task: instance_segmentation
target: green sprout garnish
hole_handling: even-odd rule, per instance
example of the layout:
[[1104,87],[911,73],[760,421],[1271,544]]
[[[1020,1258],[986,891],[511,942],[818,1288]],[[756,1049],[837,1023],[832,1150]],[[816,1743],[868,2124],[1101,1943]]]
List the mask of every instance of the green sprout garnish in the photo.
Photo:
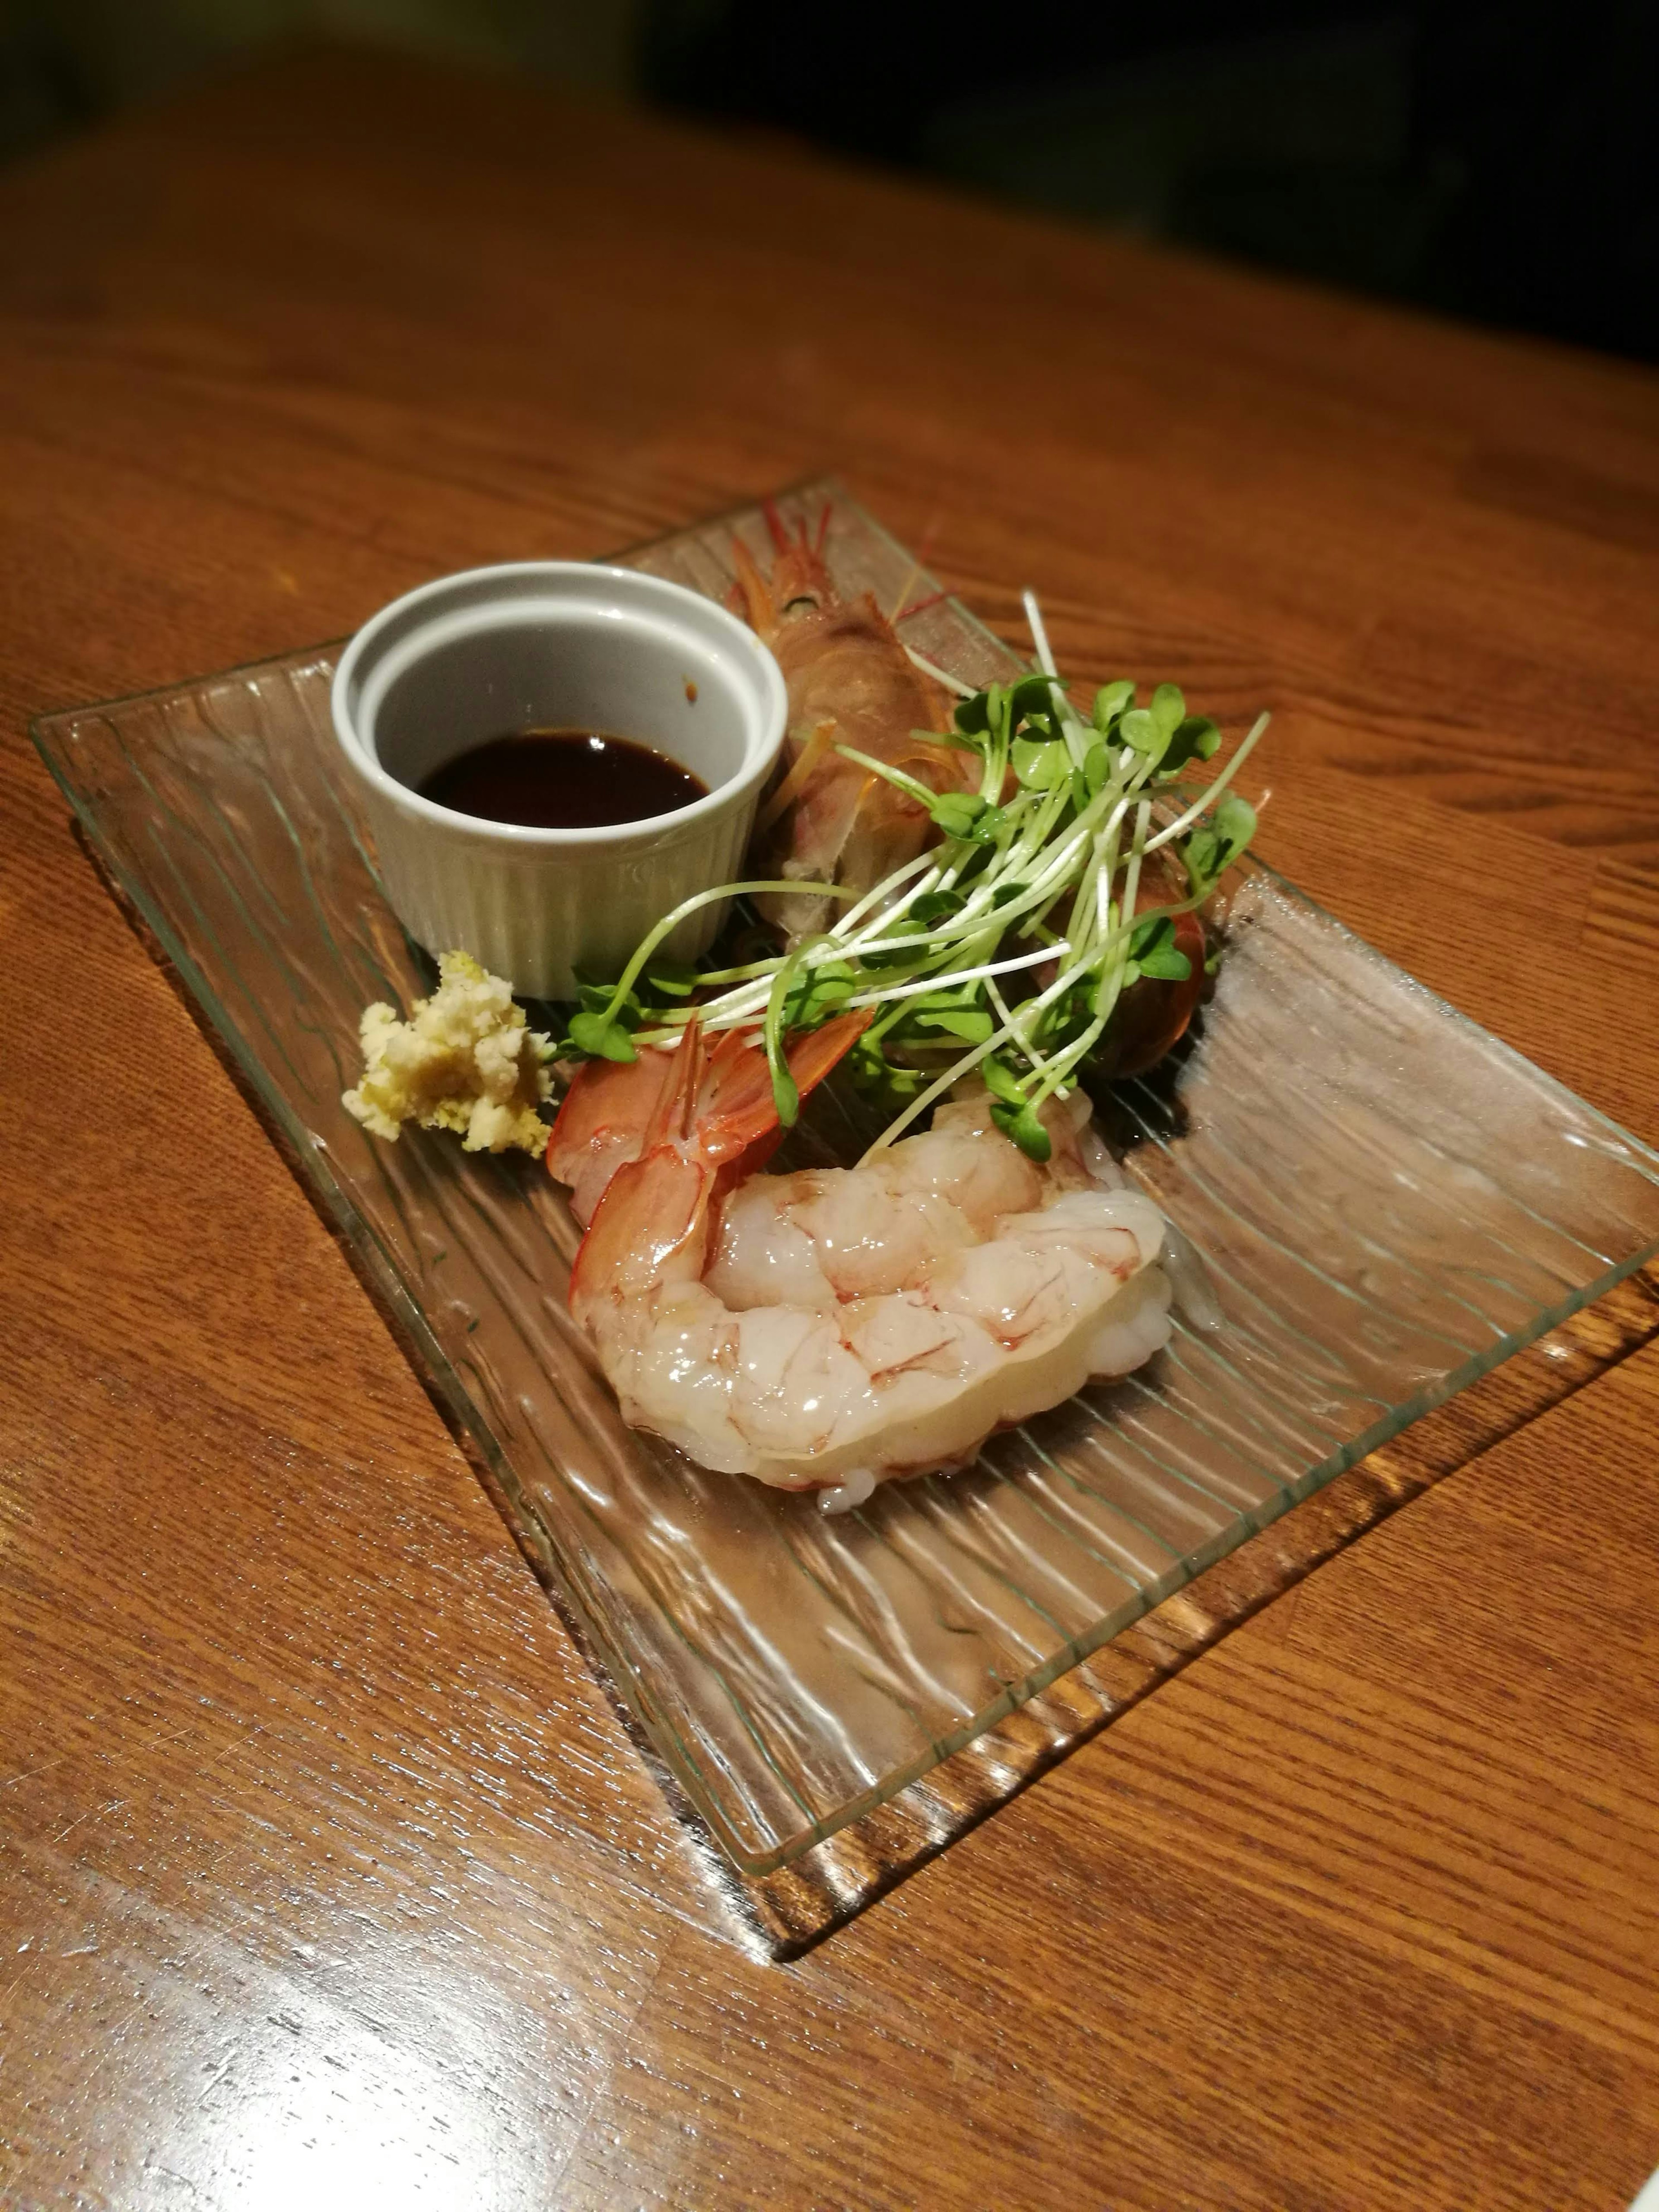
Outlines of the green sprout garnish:
[[[1141,978],[1187,981],[1192,963],[1176,942],[1176,920],[1202,907],[1255,836],[1255,811],[1229,787],[1268,725],[1264,713],[1220,770],[1194,792],[1184,780],[1212,762],[1222,742],[1215,722],[1189,713],[1179,687],[1161,683],[1143,706],[1130,678],[1102,686],[1085,720],[1057,675],[1036,601],[1026,594],[1039,667],[1014,684],[963,693],[950,734],[918,734],[976,754],[981,765],[976,790],[943,792],[846,744],[836,750],[927,806],[940,841],[868,893],[797,881],[724,885],[687,901],[655,926],[614,985],[585,984],[560,1054],[633,1060],[639,1045],[672,1046],[694,1017],[708,1030],[760,1025],[781,1123],[793,1126],[800,1103],[783,1053],[786,1038],[849,1011],[869,1009],[873,1018],[848,1058],[853,1081],[895,1110],[872,1151],[885,1146],[974,1068],[992,1091],[994,1120],[1030,1158],[1046,1160],[1051,1146],[1038,1109],[1073,1087],[1080,1067],[1103,1047],[1124,993]],[[851,903],[830,928],[781,953],[725,969],[677,966],[660,955],[678,924],[708,902],[771,891],[823,894]],[[1142,906],[1139,893],[1146,861],[1167,850],[1184,876],[1186,896]]]

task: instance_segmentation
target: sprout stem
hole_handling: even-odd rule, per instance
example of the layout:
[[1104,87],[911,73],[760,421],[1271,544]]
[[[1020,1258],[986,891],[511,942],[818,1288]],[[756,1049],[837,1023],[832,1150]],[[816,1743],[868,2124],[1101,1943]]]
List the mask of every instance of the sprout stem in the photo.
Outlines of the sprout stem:
[[957,696],[965,698],[975,696],[975,687],[951,674],[924,656],[913,647],[907,645],[903,647],[908,657],[915,665]]
[[1050,692],[1073,767],[1081,767],[1087,744],[1081,738],[1079,727],[1080,719],[1061,684],[1036,593],[1028,587],[1022,593],[1023,605],[1031,632],[1040,669],[1049,679]]
[[925,805],[931,806],[939,794],[919,780],[848,744],[838,742],[834,749],[841,756],[857,763],[918,799]]
[[1269,726],[1271,715],[1265,712],[1261,714],[1224,769],[1180,817],[1162,830],[1147,842],[1146,851],[1154,852],[1193,826],[1224,791]]
[[[951,987],[1028,969],[1041,963],[1065,956],[1072,951],[1071,945],[1062,940],[1058,945],[1042,947],[1032,952],[965,969],[950,969],[947,981]],[[846,1011],[903,1000],[940,988],[941,977],[935,974],[896,988],[878,990],[846,1000]]]
[[738,896],[776,892],[797,892],[849,898],[853,893],[834,884],[771,880],[732,883],[695,894],[680,903],[653,927],[636,949],[614,988],[605,1012],[605,1019],[613,1020],[653,952],[684,920],[705,906]]

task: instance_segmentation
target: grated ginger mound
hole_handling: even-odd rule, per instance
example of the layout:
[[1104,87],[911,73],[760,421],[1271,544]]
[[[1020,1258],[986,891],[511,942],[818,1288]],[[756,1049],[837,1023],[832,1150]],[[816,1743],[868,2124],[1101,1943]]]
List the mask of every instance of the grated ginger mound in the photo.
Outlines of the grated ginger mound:
[[361,1017],[360,1036],[366,1066],[359,1085],[342,1096],[346,1109],[374,1134],[394,1142],[405,1121],[457,1132],[467,1151],[501,1152],[515,1146],[539,1155],[550,1133],[536,1110],[551,1092],[546,1065],[553,1052],[549,1038],[528,1029],[524,1011],[513,1000],[510,986],[464,951],[453,951],[440,957],[440,988],[429,998],[416,1001],[406,1022],[387,1003],[371,1004]]

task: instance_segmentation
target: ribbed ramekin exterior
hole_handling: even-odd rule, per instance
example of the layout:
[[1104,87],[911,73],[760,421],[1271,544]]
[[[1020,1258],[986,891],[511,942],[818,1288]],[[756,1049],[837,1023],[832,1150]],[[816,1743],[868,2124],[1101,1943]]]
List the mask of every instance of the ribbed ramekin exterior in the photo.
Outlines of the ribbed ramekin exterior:
[[[459,824],[453,830],[403,811],[366,780],[357,779],[374,833],[387,898],[412,937],[433,953],[465,949],[524,995],[567,1000],[575,996],[575,973],[614,977],[642,937],[665,913],[704,888],[736,879],[756,810],[753,793],[680,830],[632,840],[620,829],[617,843],[545,853],[491,845]],[[725,912],[713,904],[686,921],[669,942],[672,957],[690,958],[708,946]]]

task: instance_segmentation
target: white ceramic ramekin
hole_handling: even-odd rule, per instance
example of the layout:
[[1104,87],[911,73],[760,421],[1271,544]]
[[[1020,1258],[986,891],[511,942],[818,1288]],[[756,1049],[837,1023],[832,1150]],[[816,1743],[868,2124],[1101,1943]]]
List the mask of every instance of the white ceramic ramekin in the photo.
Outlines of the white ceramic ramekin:
[[[464,948],[528,996],[573,998],[575,971],[613,977],[648,928],[690,895],[736,878],[760,793],[782,744],[787,700],[778,664],[750,630],[713,601],[651,574],[594,564],[537,561],[466,571],[416,588],[374,616],[349,643],[333,679],[332,718],[345,763],[369,820],[387,897],[410,934],[433,953]],[[489,823],[433,803],[411,787],[471,745],[522,728],[563,726],[607,730],[654,746],[701,776],[709,795],[671,813],[604,829],[547,830]],[[716,933],[721,911],[712,904],[681,925],[668,949],[677,958],[694,957]]]

